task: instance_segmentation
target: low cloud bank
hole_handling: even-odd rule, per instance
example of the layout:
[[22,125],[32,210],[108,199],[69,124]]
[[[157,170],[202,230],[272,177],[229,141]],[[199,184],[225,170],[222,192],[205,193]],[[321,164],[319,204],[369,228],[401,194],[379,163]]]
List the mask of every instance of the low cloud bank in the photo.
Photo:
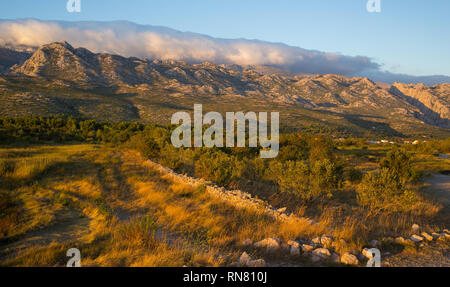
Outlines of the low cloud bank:
[[194,63],[209,61],[219,64],[257,65],[269,65],[288,70],[295,73],[330,73],[350,75],[369,69],[378,69],[379,65],[373,62],[367,57],[353,57],[336,54],[304,49],[283,44],[241,39],[218,39],[199,34],[180,32],[167,28],[137,25],[129,22],[61,22],[30,20],[0,21],[0,44],[36,46],[52,42],[65,40],[75,46],[81,46],[96,52],[105,52],[137,57],[179,60]]
[[[256,65],[269,65],[296,73],[313,73],[370,76],[376,81],[381,80],[389,82],[395,81],[396,75],[380,71],[380,65],[372,61],[369,57],[361,56],[355,57],[304,49],[283,44],[253,40],[237,39],[221,39],[193,33],[177,31],[169,28],[139,25],[129,22],[120,21],[114,22],[77,22],[45,21],[26,19],[22,20],[8,20],[0,21],[0,46],[6,44],[13,45],[38,46],[52,42],[64,40],[77,47],[84,47],[95,52],[105,52],[151,59],[155,58],[165,60],[179,60],[191,63],[210,62],[221,64]],[[404,80],[407,75],[401,75]]]

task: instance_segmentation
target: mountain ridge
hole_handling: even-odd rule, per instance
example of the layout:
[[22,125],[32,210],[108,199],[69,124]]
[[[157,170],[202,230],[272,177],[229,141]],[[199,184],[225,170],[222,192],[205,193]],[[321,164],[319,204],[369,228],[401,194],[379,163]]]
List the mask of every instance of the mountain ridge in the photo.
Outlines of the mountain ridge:
[[319,75],[281,75],[277,69],[259,67],[231,65],[219,65],[206,62],[199,64],[190,64],[180,61],[139,59],[135,57],[126,57],[104,53],[94,53],[84,48],[75,48],[67,42],[54,42],[40,47],[20,65],[11,66],[9,76],[27,76],[33,78],[42,78],[61,85],[90,89],[114,87],[118,93],[132,93],[147,99],[157,92],[168,97],[179,97],[183,98],[196,97],[207,98],[212,101],[248,99],[297,106],[312,110],[344,116],[349,115],[358,115],[378,122],[390,118],[400,124],[405,120],[413,122],[417,120],[424,123],[446,129],[450,129],[450,114],[449,110],[450,84],[444,84],[431,86],[395,83],[388,88],[367,78],[352,77],[329,74]]

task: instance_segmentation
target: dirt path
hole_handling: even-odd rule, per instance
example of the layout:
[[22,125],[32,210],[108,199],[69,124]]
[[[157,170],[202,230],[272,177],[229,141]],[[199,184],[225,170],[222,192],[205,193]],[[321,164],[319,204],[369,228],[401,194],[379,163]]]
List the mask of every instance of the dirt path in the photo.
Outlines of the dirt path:
[[89,224],[91,219],[86,217],[80,218],[78,210],[66,210],[57,215],[57,221],[53,224],[42,229],[30,232],[26,234],[17,241],[3,246],[0,249],[0,261],[18,254],[22,251],[30,248],[37,247],[48,246],[51,242],[56,242],[60,243],[68,241],[80,240],[83,237],[89,234]]
[[446,209],[450,208],[450,176],[448,175],[438,174],[434,174],[432,175],[424,181],[430,185],[428,186],[427,186],[425,191],[434,197],[441,203],[445,206]]

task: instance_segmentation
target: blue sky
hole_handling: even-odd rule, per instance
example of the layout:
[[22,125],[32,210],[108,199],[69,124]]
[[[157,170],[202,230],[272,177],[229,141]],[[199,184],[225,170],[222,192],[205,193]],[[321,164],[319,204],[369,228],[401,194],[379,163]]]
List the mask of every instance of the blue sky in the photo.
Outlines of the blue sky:
[[82,0],[82,13],[68,13],[65,8],[67,0],[0,0],[0,19],[34,18],[45,20],[58,20],[75,21],[86,20],[99,21],[126,20],[142,24],[165,26],[179,30],[195,32],[223,38],[241,38],[280,42],[308,49],[315,49],[327,52],[336,52],[352,56],[361,55],[371,57],[374,61],[383,65],[381,68],[396,73],[405,73],[415,75],[450,74],[450,0],[381,0],[382,13],[368,13],[366,9],[367,0],[311,0],[307,1],[295,0],[242,0],[238,1],[232,0],[223,1],[215,0]]

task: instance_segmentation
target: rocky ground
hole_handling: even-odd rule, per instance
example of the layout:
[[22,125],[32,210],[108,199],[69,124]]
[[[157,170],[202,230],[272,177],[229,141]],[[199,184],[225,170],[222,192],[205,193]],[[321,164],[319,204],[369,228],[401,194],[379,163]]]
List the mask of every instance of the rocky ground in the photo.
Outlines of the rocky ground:
[[[368,246],[362,250],[356,250],[339,254],[336,250],[337,245],[346,245],[345,241],[326,234],[309,240],[291,240],[284,242],[277,238],[269,238],[256,242],[249,239],[243,241],[241,245],[251,251],[259,250],[265,259],[259,258],[252,258],[244,251],[238,261],[232,263],[231,266],[259,267],[264,266],[298,266],[298,259],[295,264],[289,263],[289,257],[296,259],[302,256],[305,260],[305,266],[311,263],[317,266],[343,264],[357,266],[366,266],[367,262],[375,256],[373,248],[380,250],[381,266],[392,267],[450,266],[450,255],[449,251],[450,233],[448,229],[440,230],[430,233],[421,231],[420,225],[414,224],[411,228],[411,234],[410,238],[396,237],[389,237],[378,240],[372,240]],[[250,194],[238,190],[230,191],[212,184],[203,180],[176,173],[172,170],[154,162],[148,161],[152,166],[161,172],[170,175],[174,180],[193,185],[205,185],[208,192],[212,195],[232,203],[236,206],[259,208],[264,208],[266,213],[280,220],[300,220],[315,224],[313,220],[306,218],[300,218],[292,214],[286,214],[284,209],[276,209],[260,200],[252,198]],[[442,178],[438,177],[436,184],[445,186],[446,182],[442,183]]]

